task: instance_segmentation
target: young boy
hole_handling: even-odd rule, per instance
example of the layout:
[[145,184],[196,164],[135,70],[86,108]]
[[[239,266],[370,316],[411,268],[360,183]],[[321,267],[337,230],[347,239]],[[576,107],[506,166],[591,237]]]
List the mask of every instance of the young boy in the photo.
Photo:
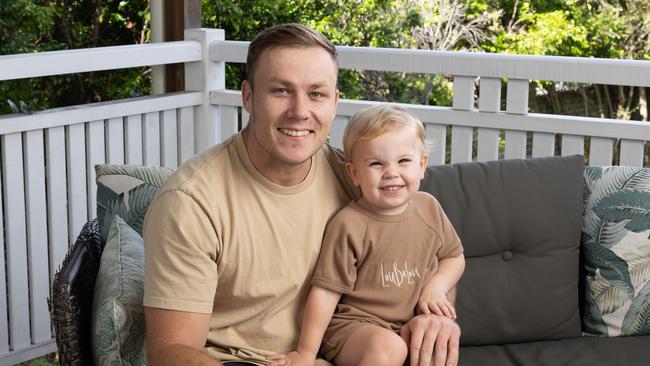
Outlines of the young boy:
[[346,206],[333,217],[326,230],[320,256],[312,281],[312,288],[307,301],[299,343],[296,351],[285,355],[275,355],[268,358],[272,365],[313,365],[322,339],[321,354],[338,366],[361,366],[403,365],[408,355],[408,346],[398,334],[402,325],[418,313],[431,313],[456,319],[456,312],[445,296],[455,285],[464,271],[463,249],[457,234],[435,198],[417,190],[427,165],[427,157],[424,145],[425,132],[422,122],[402,108],[379,105],[360,110],[350,119],[344,134],[344,151],[347,159],[346,168],[353,181],[362,190],[362,197]]

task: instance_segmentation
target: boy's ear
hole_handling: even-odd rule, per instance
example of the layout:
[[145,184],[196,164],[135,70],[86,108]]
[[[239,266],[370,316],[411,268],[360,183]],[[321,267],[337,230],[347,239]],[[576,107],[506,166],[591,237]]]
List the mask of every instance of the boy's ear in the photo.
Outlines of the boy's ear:
[[428,156],[427,154],[423,154],[420,160],[420,180],[424,179],[424,177],[427,165],[428,165]]
[[241,85],[241,90],[242,100],[244,108],[248,113],[252,113],[252,89],[250,85],[247,80],[244,80]]
[[354,185],[359,187],[360,183],[358,171],[354,164],[348,161],[345,165],[346,170],[350,176]]

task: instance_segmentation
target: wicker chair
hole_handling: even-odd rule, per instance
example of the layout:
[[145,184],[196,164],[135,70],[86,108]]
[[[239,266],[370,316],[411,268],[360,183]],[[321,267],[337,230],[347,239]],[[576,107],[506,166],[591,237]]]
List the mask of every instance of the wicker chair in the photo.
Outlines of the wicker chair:
[[94,288],[104,244],[101,239],[97,220],[93,220],[85,224],[74,245],[65,258],[61,267],[54,277],[52,288],[52,296],[48,303],[58,349],[60,365],[93,365],[93,358],[91,344],[91,315],[93,300]]

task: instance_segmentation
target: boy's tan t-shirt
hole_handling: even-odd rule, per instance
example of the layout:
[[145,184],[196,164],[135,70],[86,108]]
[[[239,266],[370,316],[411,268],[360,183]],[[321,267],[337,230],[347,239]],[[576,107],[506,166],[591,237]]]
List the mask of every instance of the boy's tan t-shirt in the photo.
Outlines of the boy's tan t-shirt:
[[183,311],[212,314],[206,347],[206,351],[221,360],[237,360],[262,361],[269,354],[294,350],[298,339],[304,304],[310,287],[309,281],[318,257],[325,225],[333,214],[350,201],[354,193],[334,150],[326,144],[312,159],[311,168],[305,180],[296,186],[285,187],[272,183],[256,170],[249,159],[241,134],[236,134],[225,142],[193,158],[177,170],[164,185],[147,212],[144,229],[145,251],[145,289],[143,302],[145,306]]
[[435,272],[440,259],[459,256],[463,251],[459,237],[436,199],[428,193],[418,192],[405,212],[398,215],[388,216],[376,214],[356,201],[352,202],[333,217],[327,227],[320,256],[312,281],[316,285],[342,294],[330,326],[340,326],[342,322],[358,321],[372,323],[398,332],[402,325],[413,317],[421,290]]

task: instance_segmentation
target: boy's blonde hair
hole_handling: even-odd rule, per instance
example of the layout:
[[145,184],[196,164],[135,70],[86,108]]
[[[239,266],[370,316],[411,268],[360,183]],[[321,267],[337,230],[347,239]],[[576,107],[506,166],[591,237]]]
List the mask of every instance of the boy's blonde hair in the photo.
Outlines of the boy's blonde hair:
[[424,125],[420,119],[410,113],[405,109],[401,107],[381,104],[364,108],[353,115],[346,126],[343,138],[343,146],[346,159],[350,162],[354,147],[359,141],[372,139],[392,130],[409,126],[413,126],[419,141],[419,148],[422,154],[426,154],[425,141],[425,130]]

